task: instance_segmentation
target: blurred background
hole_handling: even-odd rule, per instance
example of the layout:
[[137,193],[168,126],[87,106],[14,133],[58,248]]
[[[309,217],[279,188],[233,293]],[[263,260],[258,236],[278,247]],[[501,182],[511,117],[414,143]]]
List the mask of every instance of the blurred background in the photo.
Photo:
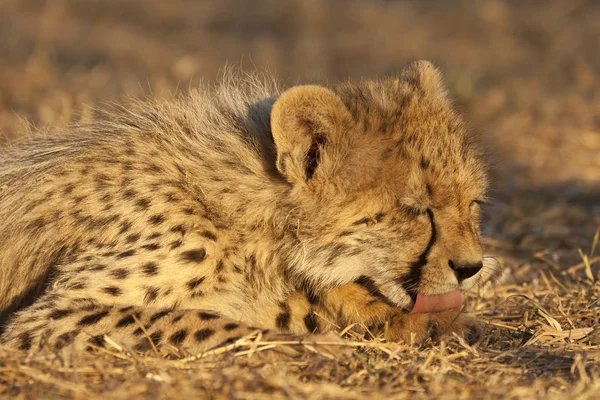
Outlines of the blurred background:
[[485,229],[487,251],[505,255],[517,274],[526,274],[538,268],[559,268],[581,260],[577,249],[590,253],[594,234],[600,225],[600,0],[483,1],[467,0],[374,1],[362,0],[165,1],[131,0],[0,0],[0,148],[10,140],[50,126],[59,127],[90,116],[92,107],[141,95],[167,97],[203,82],[215,82],[223,65],[230,64],[248,70],[272,70],[285,85],[310,82],[329,83],[339,80],[397,73],[410,59],[430,59],[442,68],[458,107],[495,153],[492,197],[496,204],[489,209]]

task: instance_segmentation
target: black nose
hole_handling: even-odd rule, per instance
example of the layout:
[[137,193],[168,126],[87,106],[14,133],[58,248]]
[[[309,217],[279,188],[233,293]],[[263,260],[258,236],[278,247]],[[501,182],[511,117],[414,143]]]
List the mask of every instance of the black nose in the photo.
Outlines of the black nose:
[[455,263],[449,259],[448,264],[455,273],[458,280],[460,282],[473,276],[479,272],[483,266],[483,264],[481,261],[477,263]]

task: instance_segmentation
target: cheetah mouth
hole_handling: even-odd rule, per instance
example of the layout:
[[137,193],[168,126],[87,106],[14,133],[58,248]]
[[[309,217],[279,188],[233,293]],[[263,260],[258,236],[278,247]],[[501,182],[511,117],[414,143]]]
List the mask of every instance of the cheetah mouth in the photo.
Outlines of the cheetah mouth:
[[448,293],[433,295],[426,295],[418,293],[414,301],[414,305],[410,313],[431,313],[450,310],[460,311],[462,304],[461,290],[457,289]]

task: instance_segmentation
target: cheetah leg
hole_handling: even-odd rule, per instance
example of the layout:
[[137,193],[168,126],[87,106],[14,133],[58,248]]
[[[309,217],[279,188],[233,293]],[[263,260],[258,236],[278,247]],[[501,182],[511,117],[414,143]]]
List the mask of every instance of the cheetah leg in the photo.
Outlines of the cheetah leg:
[[323,293],[320,302],[321,312],[332,317],[341,329],[354,324],[354,331],[363,331],[367,330],[373,334],[385,333],[386,339],[390,341],[403,341],[407,343],[419,343],[431,337],[434,341],[453,332],[471,342],[476,341],[482,332],[479,323],[472,317],[462,312],[452,310],[434,313],[412,314],[392,305],[377,291],[359,284],[353,283],[329,289]]
[[258,328],[251,328],[208,311],[188,310],[158,309],[120,305],[103,305],[88,300],[77,304],[67,299],[61,300],[47,296],[19,314],[11,322],[2,340],[7,345],[25,350],[48,348],[56,350],[67,349],[83,350],[107,346],[106,337],[123,348],[142,352],[159,348],[176,349],[191,354],[197,354],[226,343],[231,343],[242,337],[256,332]]

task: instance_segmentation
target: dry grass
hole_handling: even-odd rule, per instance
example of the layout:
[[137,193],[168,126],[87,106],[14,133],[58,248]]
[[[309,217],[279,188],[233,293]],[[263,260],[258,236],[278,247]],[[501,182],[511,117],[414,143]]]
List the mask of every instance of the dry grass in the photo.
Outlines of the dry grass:
[[315,0],[240,2],[232,0],[155,2],[139,0],[1,0],[0,13],[0,143],[30,134],[39,128],[65,125],[74,120],[91,117],[91,106],[144,93],[162,97],[196,84],[198,78],[213,80],[225,62],[242,63],[246,69],[269,67],[288,83],[326,80],[394,73],[409,59],[426,58],[442,63],[459,106],[498,154],[492,206],[484,227],[488,253],[504,256],[505,273],[499,282],[470,297],[470,312],[480,315],[487,328],[483,340],[473,348],[454,338],[417,347],[351,337],[341,341],[336,335],[268,343],[250,337],[239,342],[236,349],[226,348],[193,359],[134,354],[116,345],[95,354],[73,354],[65,360],[50,352],[25,354],[0,347],[0,396],[20,398],[279,398],[600,398],[600,248],[597,244],[600,219],[600,5],[593,1],[421,1],[397,2],[356,0],[348,2]]

